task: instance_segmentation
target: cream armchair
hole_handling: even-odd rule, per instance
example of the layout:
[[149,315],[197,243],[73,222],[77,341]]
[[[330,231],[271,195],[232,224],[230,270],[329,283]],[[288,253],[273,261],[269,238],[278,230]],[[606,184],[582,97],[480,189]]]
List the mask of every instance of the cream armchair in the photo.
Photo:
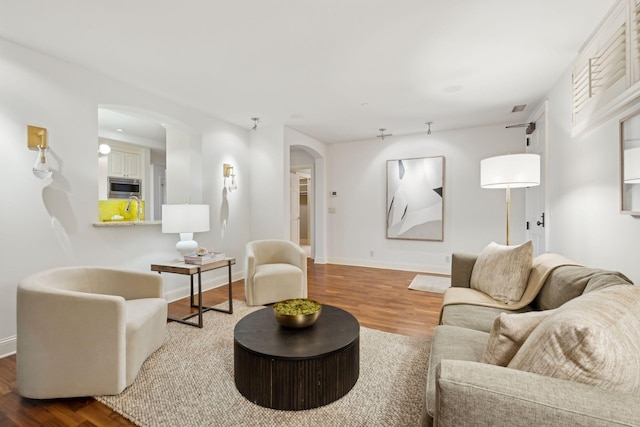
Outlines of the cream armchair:
[[162,278],[156,274],[91,267],[64,267],[40,272],[25,278],[19,283],[17,293],[17,384],[19,393],[25,397],[39,399],[118,394],[134,381],[144,361],[164,343],[167,317],[167,303],[163,296]]
[[245,295],[248,306],[263,305],[287,299],[307,297],[307,259],[306,254],[302,248],[290,241],[272,239],[249,242],[246,247],[245,278]]

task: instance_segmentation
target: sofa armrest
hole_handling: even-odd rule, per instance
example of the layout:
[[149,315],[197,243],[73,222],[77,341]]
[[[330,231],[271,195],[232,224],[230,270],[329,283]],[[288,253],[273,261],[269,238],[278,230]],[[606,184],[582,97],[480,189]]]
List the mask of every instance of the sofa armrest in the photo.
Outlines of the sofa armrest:
[[87,281],[91,283],[91,293],[120,296],[127,300],[146,298],[164,298],[163,280],[160,274],[148,272],[133,271],[94,267],[89,267],[85,269],[87,274]]
[[254,252],[253,247],[250,243],[246,247],[245,263],[244,268],[244,287],[246,299],[248,301],[253,301],[253,276],[254,276],[257,263],[256,256]]
[[583,384],[492,365],[458,360],[442,360],[437,373],[436,400],[436,415],[433,426],[475,426],[480,425],[497,426],[532,425],[539,426],[623,426],[640,425],[640,397],[618,392],[614,392]]
[[469,288],[471,275],[474,266],[478,255],[461,253],[453,253],[452,256],[451,279],[451,287],[464,287]]
[[[105,295],[54,289],[37,290],[25,289],[21,285],[17,292],[17,383],[20,394],[26,397],[40,399],[58,397],[73,397],[81,395],[112,394],[123,390],[126,385],[126,336],[125,299],[119,296]],[[87,377],[92,377],[93,387],[86,387]]]

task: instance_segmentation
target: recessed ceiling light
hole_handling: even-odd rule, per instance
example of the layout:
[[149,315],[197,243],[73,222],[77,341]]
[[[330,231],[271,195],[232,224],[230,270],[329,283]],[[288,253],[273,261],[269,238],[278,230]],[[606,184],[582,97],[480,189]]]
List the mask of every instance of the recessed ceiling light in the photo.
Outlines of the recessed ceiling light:
[[120,128],[117,128],[116,131],[119,132],[124,132],[124,129]]

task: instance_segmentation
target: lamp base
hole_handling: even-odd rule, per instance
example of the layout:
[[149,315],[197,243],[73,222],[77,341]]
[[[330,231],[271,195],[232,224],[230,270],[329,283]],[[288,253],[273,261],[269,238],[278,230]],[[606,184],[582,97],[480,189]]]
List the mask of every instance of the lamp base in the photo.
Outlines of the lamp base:
[[197,250],[198,244],[193,238],[193,233],[180,233],[180,241],[176,245],[176,249],[180,254],[179,260],[184,262],[184,256],[192,254]]

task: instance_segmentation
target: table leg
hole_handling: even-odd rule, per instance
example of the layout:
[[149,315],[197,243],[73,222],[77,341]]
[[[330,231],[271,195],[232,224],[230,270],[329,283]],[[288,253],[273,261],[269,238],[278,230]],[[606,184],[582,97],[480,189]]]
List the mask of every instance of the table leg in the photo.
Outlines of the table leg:
[[[193,275],[190,276],[190,306],[193,308],[197,307],[198,311],[182,318],[167,317],[170,320],[196,327],[203,328],[203,313],[207,311],[217,311],[230,314],[233,314],[232,283],[232,276],[231,261],[227,261],[228,275],[228,309],[226,310],[213,307],[203,306],[202,297],[202,292],[201,269],[199,266],[197,271],[198,281],[198,303],[194,305],[194,290]],[[189,321],[190,318],[198,316],[198,323]]]
[[201,272],[201,267],[198,267],[198,321],[198,327],[201,328],[203,327],[203,315],[202,294]]
[[194,290],[193,275],[190,275],[190,306],[193,307],[194,307]]
[[231,262],[227,260],[228,276],[228,310],[221,309],[214,307],[205,307],[203,311],[207,311],[211,310],[231,314],[233,313],[232,284],[232,277]]

